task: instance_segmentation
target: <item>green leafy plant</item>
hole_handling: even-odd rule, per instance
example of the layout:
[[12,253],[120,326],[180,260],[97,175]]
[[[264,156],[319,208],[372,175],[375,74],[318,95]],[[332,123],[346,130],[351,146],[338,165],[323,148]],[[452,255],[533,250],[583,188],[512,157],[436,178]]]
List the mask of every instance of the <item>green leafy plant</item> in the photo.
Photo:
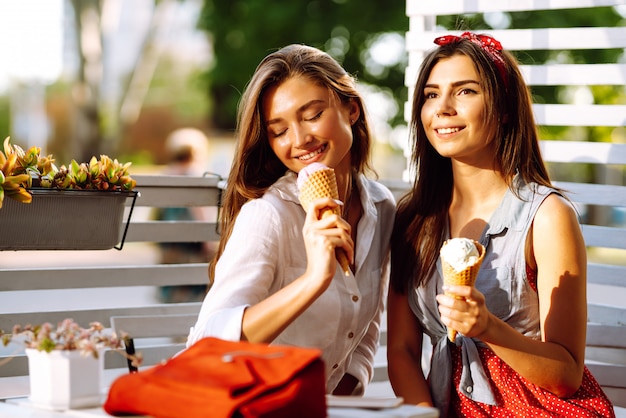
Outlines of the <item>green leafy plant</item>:
[[122,163],[105,155],[101,155],[99,159],[94,156],[88,163],[79,163],[73,159],[67,166],[63,165],[59,168],[54,164],[55,160],[52,155],[43,156],[39,147],[34,146],[26,151],[19,146],[10,143],[10,137],[7,137],[0,152],[0,209],[5,196],[24,203],[30,203],[33,195],[27,190],[35,187],[65,189],[90,190],[129,191],[136,187],[136,181],[127,173],[131,163]]

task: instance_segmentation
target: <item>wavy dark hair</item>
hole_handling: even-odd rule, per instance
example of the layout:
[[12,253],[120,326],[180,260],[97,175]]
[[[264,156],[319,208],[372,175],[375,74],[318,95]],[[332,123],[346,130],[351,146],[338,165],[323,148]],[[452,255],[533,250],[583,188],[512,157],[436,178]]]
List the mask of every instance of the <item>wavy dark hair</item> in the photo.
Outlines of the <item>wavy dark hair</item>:
[[270,147],[262,112],[263,97],[269,88],[279,85],[290,78],[303,77],[320,86],[328,88],[332,96],[344,104],[354,101],[360,109],[358,120],[352,125],[353,142],[350,152],[353,171],[360,173],[367,171],[373,172],[370,162],[371,135],[363,101],[357,90],[356,79],[328,54],[316,48],[298,44],[293,44],[284,47],[266,56],[257,67],[244,92],[238,108],[237,131],[237,141],[234,158],[223,198],[223,206],[220,212],[221,237],[216,255],[209,267],[209,280],[213,282],[215,265],[223,253],[226,243],[230,237],[236,219],[242,207],[247,201],[261,197],[269,187],[283,175],[287,169]]
[[391,284],[395,291],[402,293],[425,282],[435,267],[446,229],[447,212],[451,202],[453,182],[451,160],[438,154],[428,140],[420,116],[425,99],[424,88],[432,69],[440,60],[463,54],[471,59],[479,75],[485,98],[485,125],[492,127],[490,132],[497,144],[497,150],[493,157],[495,166],[500,172],[512,191],[518,195],[512,178],[517,174],[527,183],[535,183],[552,187],[548,172],[541,156],[537,130],[532,110],[532,101],[530,92],[520,72],[517,60],[508,51],[499,51],[505,64],[502,73],[484,49],[467,39],[460,40],[437,47],[428,54],[421,65],[413,96],[410,132],[412,143],[412,153],[410,162],[416,173],[416,178],[409,192],[399,200],[392,240]]

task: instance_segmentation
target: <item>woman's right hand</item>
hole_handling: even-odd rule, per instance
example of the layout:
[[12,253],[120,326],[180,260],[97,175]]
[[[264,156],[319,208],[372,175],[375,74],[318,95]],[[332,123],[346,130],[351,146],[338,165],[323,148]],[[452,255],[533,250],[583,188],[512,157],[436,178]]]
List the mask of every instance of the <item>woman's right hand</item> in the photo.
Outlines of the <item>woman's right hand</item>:
[[442,321],[446,326],[454,329],[471,338],[480,338],[479,336],[486,331],[489,326],[491,314],[487,308],[484,295],[473,286],[449,285],[444,285],[443,289],[445,293],[436,296]]
[[337,208],[341,204],[330,198],[321,198],[313,201],[309,208],[302,231],[307,255],[307,265],[306,274],[319,280],[324,289],[327,288],[335,274],[337,266],[337,262],[334,249],[340,248],[344,250],[349,260],[353,261],[354,251],[354,243],[351,236],[351,227],[349,223],[338,215],[334,214],[322,217],[325,210]]

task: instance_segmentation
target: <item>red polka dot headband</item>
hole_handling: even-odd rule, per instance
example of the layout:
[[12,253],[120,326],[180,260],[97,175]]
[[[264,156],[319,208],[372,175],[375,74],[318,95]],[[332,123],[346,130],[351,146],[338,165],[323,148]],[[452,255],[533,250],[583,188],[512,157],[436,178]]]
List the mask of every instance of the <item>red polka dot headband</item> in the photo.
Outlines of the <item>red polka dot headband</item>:
[[501,43],[492,37],[485,35],[480,35],[470,32],[465,32],[459,36],[453,35],[448,35],[439,37],[434,40],[434,43],[440,46],[447,45],[453,43],[457,43],[465,39],[479,46],[484,51],[485,51],[491,60],[496,66],[501,76],[504,83],[507,84],[506,71],[506,65],[504,60],[501,55],[502,47]]

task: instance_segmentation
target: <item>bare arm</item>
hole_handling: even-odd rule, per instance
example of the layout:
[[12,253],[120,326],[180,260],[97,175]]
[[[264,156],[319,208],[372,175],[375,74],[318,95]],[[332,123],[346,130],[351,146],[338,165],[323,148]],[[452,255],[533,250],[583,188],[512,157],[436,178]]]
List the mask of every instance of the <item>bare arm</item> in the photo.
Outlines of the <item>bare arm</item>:
[[421,326],[409,306],[407,296],[398,294],[390,287],[388,299],[388,312],[387,323],[388,331],[387,348],[388,374],[395,394],[404,398],[405,403],[426,406],[433,406],[428,386],[421,365],[423,335]]
[[[536,215],[528,243],[527,263],[536,264],[540,315],[541,340],[534,340],[524,336],[498,318],[487,311],[482,293],[469,287],[455,286],[449,290],[470,299],[458,301],[438,294],[444,324],[451,325],[468,336],[482,340],[503,360],[521,375],[535,384],[561,397],[572,396],[578,389],[582,380],[586,330],[586,249],[574,210],[559,195],[550,195],[542,204]],[[452,314],[452,308],[458,311]]]
[[304,274],[277,292],[247,309],[244,314],[242,328],[242,339],[252,342],[271,342],[292,322],[318,298],[329,286],[336,271],[335,248],[342,247],[352,261],[354,246],[350,233],[350,225],[338,216],[332,215],[320,220],[319,213],[323,207],[333,207],[338,204],[331,199],[318,199],[313,203],[312,208],[307,215],[303,231],[307,255],[307,268]]

